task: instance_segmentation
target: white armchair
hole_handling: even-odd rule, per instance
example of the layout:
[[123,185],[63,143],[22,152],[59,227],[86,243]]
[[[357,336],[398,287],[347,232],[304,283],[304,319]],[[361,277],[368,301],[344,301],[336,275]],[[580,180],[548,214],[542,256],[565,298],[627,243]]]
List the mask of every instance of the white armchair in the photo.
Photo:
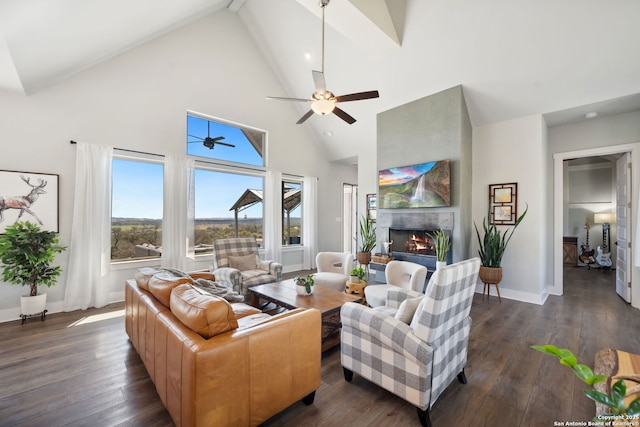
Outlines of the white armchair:
[[[431,426],[428,411],[456,376],[461,383],[467,383],[464,371],[466,365],[468,340],[471,324],[470,311],[481,261],[477,257],[441,268],[432,275],[424,296],[414,291],[392,287],[389,291],[390,312],[381,307],[377,309],[354,303],[346,303],[341,310],[341,362],[346,380],[351,381],[354,372],[416,406],[420,421],[423,426]],[[400,313],[408,314],[402,304],[408,305],[414,297],[418,299],[418,304],[409,323]]]
[[352,254],[347,252],[319,252],[316,257],[317,273],[314,275],[315,285],[341,291],[345,291],[345,286],[354,263]]
[[394,260],[389,262],[386,266],[385,271],[385,276],[387,284],[379,285],[369,285],[364,289],[367,303],[372,307],[386,306],[387,290],[391,287],[399,287],[403,289],[423,292],[423,290],[427,274],[427,267],[418,264],[406,261],[398,261]]

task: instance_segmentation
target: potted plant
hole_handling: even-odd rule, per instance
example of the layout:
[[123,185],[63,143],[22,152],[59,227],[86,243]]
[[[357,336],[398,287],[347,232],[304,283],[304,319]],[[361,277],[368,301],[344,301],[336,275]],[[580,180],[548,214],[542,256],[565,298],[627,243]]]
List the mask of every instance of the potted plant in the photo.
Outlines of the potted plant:
[[363,279],[365,275],[365,270],[361,267],[354,267],[350,272],[350,279],[351,283],[360,283]]
[[3,235],[0,235],[0,260],[3,270],[2,279],[7,282],[18,285],[29,286],[30,290],[29,296],[22,296],[21,301],[22,315],[28,315],[44,312],[46,301],[46,293],[38,295],[38,286],[43,285],[50,287],[55,285],[56,281],[62,270],[60,266],[51,266],[56,254],[63,251],[67,248],[59,244],[59,234],[54,232],[41,230],[38,225],[26,221],[15,223],[6,227]]
[[490,210],[485,218],[483,218],[483,234],[482,237],[474,221],[474,224],[480,248],[478,253],[481,260],[481,264],[479,275],[482,282],[486,284],[493,284],[497,286],[500,282],[502,278],[502,272],[501,261],[507,246],[515,230],[525,216],[528,210],[528,205],[524,211],[517,219],[513,228],[502,231],[497,228],[496,224],[489,225],[490,221]]
[[[639,381],[640,376],[636,375],[629,378],[625,376],[613,378],[622,378],[611,386],[610,396],[598,390],[593,386],[608,379],[608,375],[595,375],[591,368],[583,364],[578,363],[576,356],[569,349],[560,349],[553,345],[533,345],[532,348],[545,354],[557,357],[560,363],[571,368],[574,373],[580,380],[594,388],[582,392],[589,398],[598,403],[608,407],[610,412],[618,417],[621,421],[620,425],[633,425],[632,423],[624,424],[622,420],[637,420],[640,416],[640,397],[636,398],[626,407],[624,401],[627,394],[627,387],[625,379],[635,382]],[[609,425],[602,422],[607,419],[611,420],[613,417],[608,417],[601,418],[597,417],[593,419],[602,423],[592,425]],[[629,390],[634,394],[638,392]]]
[[361,241],[360,248],[357,254],[358,262],[362,265],[368,265],[371,260],[371,251],[375,248],[376,242],[376,231],[372,221],[368,220],[363,214],[359,224],[359,233]]
[[313,273],[305,277],[297,276],[293,279],[296,285],[296,290],[297,294],[302,295],[310,295],[313,293],[314,279]]
[[429,234],[429,237],[433,240],[435,248],[436,254],[436,270],[446,266],[447,255],[451,247],[450,237],[441,229],[439,229],[433,234]]

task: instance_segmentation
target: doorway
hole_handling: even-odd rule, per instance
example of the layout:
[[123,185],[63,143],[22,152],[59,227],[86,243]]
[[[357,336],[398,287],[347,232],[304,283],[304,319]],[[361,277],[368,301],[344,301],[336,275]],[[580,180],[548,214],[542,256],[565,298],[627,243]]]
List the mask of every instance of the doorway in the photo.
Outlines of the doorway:
[[[587,280],[597,280],[603,283],[605,289],[616,290],[616,268],[621,267],[621,277],[626,278],[626,260],[624,248],[618,251],[618,246],[610,242],[617,242],[617,226],[620,225],[625,237],[625,220],[628,216],[627,209],[621,210],[621,220],[617,221],[618,192],[620,191],[623,202],[626,206],[626,180],[621,187],[617,185],[618,172],[622,169],[623,181],[626,175],[629,153],[617,153],[608,155],[583,157],[564,160],[563,173],[565,180],[563,200],[563,259],[564,269],[581,268],[592,272],[581,276]],[[622,261],[618,262],[618,253],[622,254]],[[565,270],[565,273],[573,276],[573,273]]]
[[[626,152],[630,153],[631,163],[640,166],[640,143],[633,143],[621,145],[554,154],[553,209],[553,285],[548,287],[549,293],[555,295],[563,295],[563,236],[565,232],[564,220],[567,208],[564,202],[564,192],[568,181],[564,169],[565,160],[583,158],[595,156],[606,156],[619,155]],[[630,174],[630,184],[633,188],[628,189],[629,198],[631,203],[629,220],[627,224],[626,233],[630,242],[627,255],[630,265],[635,256],[631,255],[636,252],[635,233],[638,197],[637,191],[634,191],[640,181],[639,167],[633,167]],[[640,282],[638,274],[630,274],[626,280],[631,284],[629,288],[631,292],[630,300],[633,307],[640,308]]]
[[356,253],[356,243],[357,217],[357,208],[358,186],[353,184],[343,183],[343,190],[342,235],[342,252],[351,252],[355,259]]

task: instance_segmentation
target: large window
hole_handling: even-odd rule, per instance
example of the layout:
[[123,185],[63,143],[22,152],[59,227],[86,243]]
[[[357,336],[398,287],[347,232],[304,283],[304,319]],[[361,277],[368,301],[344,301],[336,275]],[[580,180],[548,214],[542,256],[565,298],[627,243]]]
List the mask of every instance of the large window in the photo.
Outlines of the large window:
[[212,251],[212,243],[214,238],[245,237],[255,237],[262,248],[263,246],[263,177],[206,170],[196,168],[195,175],[195,245],[196,255]]
[[282,230],[283,234],[282,241],[282,245],[294,245],[302,243],[302,224],[301,220],[302,204],[302,185],[300,182],[286,181],[282,181],[282,205],[283,209],[282,216]]
[[243,126],[236,125],[190,112],[187,116],[187,154],[190,155],[229,162],[245,164],[256,166],[264,166],[265,132]]
[[112,194],[111,257],[112,261],[122,261],[146,258],[156,258],[161,256],[163,205],[163,166],[160,164],[120,159],[114,159],[112,165]]

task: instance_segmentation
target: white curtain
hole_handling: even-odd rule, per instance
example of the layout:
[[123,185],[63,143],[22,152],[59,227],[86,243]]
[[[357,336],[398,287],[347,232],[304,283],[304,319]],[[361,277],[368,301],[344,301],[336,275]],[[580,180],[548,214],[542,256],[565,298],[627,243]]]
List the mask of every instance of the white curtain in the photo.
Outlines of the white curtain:
[[264,239],[265,255],[266,259],[281,263],[282,259],[281,251],[282,223],[282,173],[275,171],[267,171],[265,182],[265,187],[263,199],[264,207]]
[[109,285],[111,237],[111,200],[113,147],[77,142],[75,194],[71,240],[69,247],[69,256],[68,277],[64,300],[64,311],[104,306],[109,303]]
[[317,177],[304,177],[303,182],[303,191],[302,198],[303,204],[302,211],[303,233],[303,244],[304,248],[303,265],[304,269],[316,269],[315,257],[317,253]]
[[193,246],[195,205],[194,198],[195,160],[183,157],[166,156],[164,167],[164,180],[162,250],[161,266],[187,271],[193,268],[194,250]]

